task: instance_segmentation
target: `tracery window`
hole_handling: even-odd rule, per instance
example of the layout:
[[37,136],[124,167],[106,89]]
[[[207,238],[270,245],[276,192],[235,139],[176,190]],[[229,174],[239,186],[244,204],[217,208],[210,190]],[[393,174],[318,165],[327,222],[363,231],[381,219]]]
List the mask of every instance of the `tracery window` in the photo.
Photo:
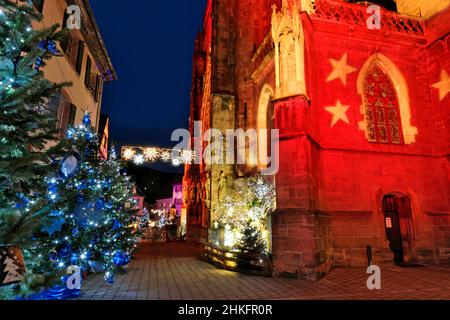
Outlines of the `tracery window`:
[[364,93],[365,113],[367,129],[367,134],[369,142],[400,145],[404,143],[402,127],[401,126],[401,117],[397,94],[391,81],[388,75],[375,63],[369,69],[364,79]]

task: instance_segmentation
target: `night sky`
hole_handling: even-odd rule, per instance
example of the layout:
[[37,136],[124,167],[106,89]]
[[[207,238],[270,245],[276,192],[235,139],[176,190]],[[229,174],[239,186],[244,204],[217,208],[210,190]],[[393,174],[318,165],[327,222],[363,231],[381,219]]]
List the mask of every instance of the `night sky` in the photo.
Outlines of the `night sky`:
[[102,112],[110,116],[111,140],[117,143],[140,144],[167,147],[176,145],[170,141],[172,130],[179,128],[188,128],[192,63],[195,37],[200,29],[206,0],[139,1],[131,2],[104,0],[93,0],[91,4],[108,51],[120,80],[105,84]]

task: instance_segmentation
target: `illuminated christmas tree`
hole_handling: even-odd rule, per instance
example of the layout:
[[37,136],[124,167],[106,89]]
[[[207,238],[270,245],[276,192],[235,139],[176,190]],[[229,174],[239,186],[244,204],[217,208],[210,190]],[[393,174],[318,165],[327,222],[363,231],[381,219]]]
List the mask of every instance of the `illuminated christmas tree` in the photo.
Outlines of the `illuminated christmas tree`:
[[150,218],[149,216],[149,212],[147,208],[144,208],[143,211],[143,213],[140,219],[139,225],[139,229],[144,230],[142,229],[147,229],[148,227],[149,222]]
[[106,280],[111,283],[117,274],[129,263],[136,239],[131,226],[135,220],[136,216],[135,204],[130,191],[132,186],[128,176],[122,175],[120,163],[113,149],[106,161],[99,158],[98,150],[98,138],[91,125],[90,116],[86,113],[82,125],[68,130],[68,138],[72,144],[72,152],[61,161],[59,173],[47,178],[48,190],[46,197],[51,204],[53,213],[48,225],[35,235],[35,245],[28,255],[41,257],[39,261],[31,266],[34,273],[41,274],[65,274],[67,267],[72,265],[80,267],[84,271],[99,272],[104,273]]
[[[0,197],[0,244],[14,244],[25,250],[30,247],[33,233],[40,228],[41,221],[50,213],[47,200],[37,196],[46,191],[46,185],[42,178],[54,170],[52,156],[59,154],[61,145],[51,148],[46,148],[50,142],[59,139],[55,116],[45,109],[49,101],[63,85],[54,84],[45,79],[41,67],[45,66],[45,61],[60,54],[56,43],[64,38],[62,32],[56,32],[59,26],[55,25],[47,29],[33,30],[32,22],[40,21],[42,17],[30,2],[23,2],[19,7],[15,1],[0,0]],[[0,289],[0,299],[13,298],[12,285]],[[31,262],[35,257],[31,256],[27,258]]]
[[268,184],[260,177],[251,177],[236,180],[230,189],[224,201],[219,207],[220,218],[214,223],[216,230],[223,226],[225,229],[225,236],[224,247],[228,250],[237,251],[236,255],[238,259],[237,267],[242,271],[247,271],[253,268],[257,264],[266,259],[268,255],[269,247],[267,225],[267,219],[275,209],[276,196],[274,187]]
[[45,202],[34,202],[33,194],[43,191],[45,187],[42,177],[52,170],[50,157],[57,151],[53,148],[44,150],[49,141],[57,140],[56,119],[47,112],[45,106],[49,100],[61,86],[53,84],[45,79],[40,67],[44,65],[44,61],[59,53],[55,42],[61,39],[62,34],[56,32],[57,26],[36,31],[31,28],[32,21],[39,21],[41,17],[30,4],[24,4],[18,7],[14,2],[0,0],[0,151],[0,244],[14,244],[25,247],[45,211]]

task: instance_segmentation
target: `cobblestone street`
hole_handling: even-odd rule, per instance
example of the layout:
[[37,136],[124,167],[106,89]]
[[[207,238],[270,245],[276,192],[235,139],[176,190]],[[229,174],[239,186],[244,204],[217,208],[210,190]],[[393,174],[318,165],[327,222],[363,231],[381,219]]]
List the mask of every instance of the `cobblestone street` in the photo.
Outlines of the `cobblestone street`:
[[247,276],[218,269],[196,258],[199,249],[191,244],[173,244],[146,244],[142,246],[131,265],[127,274],[119,276],[113,285],[106,284],[101,276],[91,276],[83,285],[81,300],[236,300],[247,299],[252,300],[267,299],[272,300],[283,299],[306,300],[337,300],[431,299],[438,300],[450,300],[450,267],[426,267],[402,268],[392,265],[382,266],[382,290],[369,291],[366,286],[367,276],[365,268],[337,268],[326,277],[317,283],[300,280],[281,278],[268,278]]

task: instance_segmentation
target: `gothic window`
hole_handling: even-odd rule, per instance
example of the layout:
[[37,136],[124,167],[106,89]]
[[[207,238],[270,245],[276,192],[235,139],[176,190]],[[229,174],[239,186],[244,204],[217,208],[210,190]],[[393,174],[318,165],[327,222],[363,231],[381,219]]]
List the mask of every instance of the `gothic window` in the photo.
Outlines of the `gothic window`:
[[364,92],[365,114],[366,119],[368,140],[375,143],[393,144],[398,145],[403,144],[404,142],[401,124],[401,118],[397,94],[389,77],[377,64],[373,64],[369,69],[364,79]]

